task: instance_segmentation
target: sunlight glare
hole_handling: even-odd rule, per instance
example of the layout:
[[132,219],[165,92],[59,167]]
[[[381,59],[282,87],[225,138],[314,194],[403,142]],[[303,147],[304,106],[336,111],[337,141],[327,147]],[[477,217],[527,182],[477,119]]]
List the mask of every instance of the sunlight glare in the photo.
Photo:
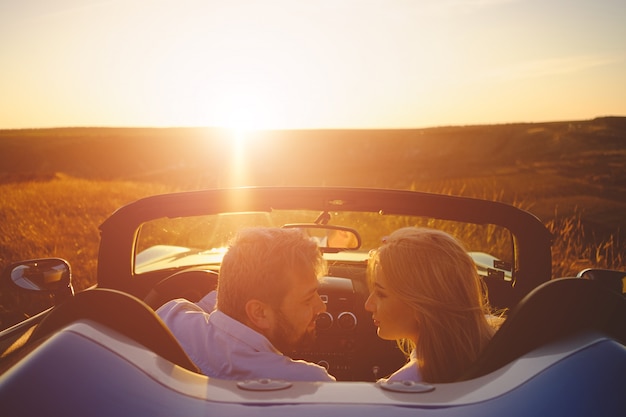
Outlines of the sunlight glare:
[[248,158],[248,147],[251,136],[250,135],[251,132],[246,128],[228,128],[228,139],[230,142],[231,155],[230,164],[230,186],[242,186],[247,185],[247,171],[246,167]]
[[[240,89],[227,92],[223,95],[222,106],[218,119],[218,124],[223,127],[239,132],[242,134],[248,131],[273,128],[272,124],[276,122],[277,108],[275,100],[271,99],[269,92],[265,92],[260,89],[250,89],[246,90]],[[243,140],[244,136],[239,135],[239,139]]]

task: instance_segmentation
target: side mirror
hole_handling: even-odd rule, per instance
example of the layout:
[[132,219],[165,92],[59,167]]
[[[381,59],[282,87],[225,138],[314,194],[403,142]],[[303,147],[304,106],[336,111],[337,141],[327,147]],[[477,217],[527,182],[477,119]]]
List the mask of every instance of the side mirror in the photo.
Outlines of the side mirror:
[[59,258],[45,258],[18,262],[10,265],[3,271],[3,279],[8,280],[10,284],[25,290],[52,293],[55,298],[55,302],[62,301],[64,298],[73,296],[74,292],[71,280],[71,270],[68,262]]
[[602,285],[626,297],[626,272],[623,271],[604,269],[589,268],[578,272],[577,277],[598,281]]
[[361,238],[358,232],[354,229],[344,226],[324,225],[313,223],[296,223],[292,224],[286,224],[281,227],[286,228],[297,228],[302,230],[318,243],[318,245],[323,252],[338,252],[346,250],[355,250],[360,248],[361,244]]

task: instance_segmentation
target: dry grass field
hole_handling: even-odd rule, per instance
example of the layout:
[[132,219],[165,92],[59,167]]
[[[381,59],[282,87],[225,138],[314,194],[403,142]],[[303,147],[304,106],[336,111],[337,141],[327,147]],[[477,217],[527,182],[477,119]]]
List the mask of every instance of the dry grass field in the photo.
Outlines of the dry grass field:
[[[463,195],[501,201],[516,205],[537,215],[555,235],[553,250],[553,276],[571,275],[588,266],[625,269],[626,193],[626,118],[612,117],[586,121],[401,130],[336,130],[250,132],[245,140],[230,132],[214,129],[123,129],[83,128],[0,131],[0,269],[17,260],[39,257],[63,257],[71,262],[76,288],[80,290],[96,283],[96,260],[99,240],[98,225],[118,207],[147,195],[212,187],[268,185],[311,185],[395,188]],[[0,312],[20,308],[28,315],[40,310],[42,305],[7,295],[7,287],[0,285]]]

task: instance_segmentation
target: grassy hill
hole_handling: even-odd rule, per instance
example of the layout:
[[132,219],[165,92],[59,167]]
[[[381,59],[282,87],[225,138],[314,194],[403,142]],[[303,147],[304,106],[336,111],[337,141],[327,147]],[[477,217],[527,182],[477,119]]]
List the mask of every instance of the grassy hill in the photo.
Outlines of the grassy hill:
[[[0,131],[0,183],[50,179],[59,174],[90,180],[118,180],[162,183],[180,190],[236,185],[322,185],[365,186],[427,190],[530,203],[532,211],[541,217],[553,216],[555,209],[569,214],[576,209],[585,211],[585,219],[609,230],[626,225],[623,214],[626,202],[626,118],[610,117],[586,121],[454,127],[402,130],[340,130],[272,131],[251,133],[236,156],[231,133],[223,130],[194,128],[152,129],[80,128]],[[236,173],[234,157],[243,162]]]

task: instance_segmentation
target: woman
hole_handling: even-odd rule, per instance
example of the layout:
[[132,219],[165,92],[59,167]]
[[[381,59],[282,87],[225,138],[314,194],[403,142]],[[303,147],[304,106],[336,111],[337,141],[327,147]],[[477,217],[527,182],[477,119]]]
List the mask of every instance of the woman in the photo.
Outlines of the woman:
[[482,285],[473,261],[459,242],[447,233],[435,229],[408,227],[397,230],[384,240],[383,245],[373,252],[368,273],[372,291],[364,306],[372,314],[380,338],[388,340],[396,340],[405,353],[410,353],[408,363],[389,377],[389,381],[400,380],[426,381],[436,383],[455,381],[471,363],[475,361],[494,333],[501,319],[491,316]]

